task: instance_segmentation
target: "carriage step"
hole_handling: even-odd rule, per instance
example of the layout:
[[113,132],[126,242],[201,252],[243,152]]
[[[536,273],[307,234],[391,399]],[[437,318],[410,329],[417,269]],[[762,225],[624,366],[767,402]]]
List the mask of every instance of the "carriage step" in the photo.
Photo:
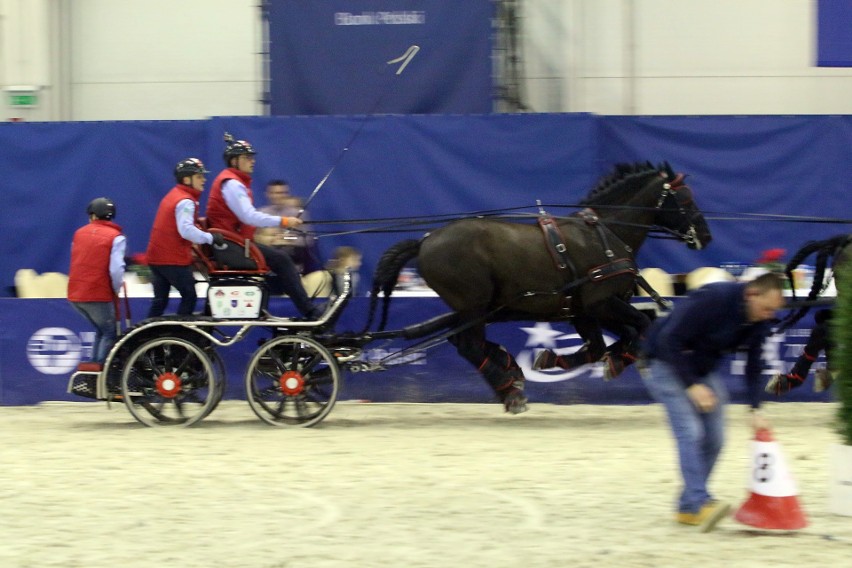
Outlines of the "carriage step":
[[100,372],[88,371],[77,371],[70,377],[67,392],[73,394],[83,397],[97,400],[97,380]]
[[[68,393],[96,400],[104,400],[97,397],[97,383],[100,372],[93,370],[81,370],[76,372],[70,377],[67,390]],[[115,392],[110,392],[105,400],[112,402],[123,402],[123,396],[119,393]],[[96,365],[99,369],[101,364],[87,364],[92,366]],[[81,363],[78,369],[85,364]]]
[[330,349],[333,355],[338,363],[346,363],[358,359],[362,354],[362,349],[351,347],[338,347]]

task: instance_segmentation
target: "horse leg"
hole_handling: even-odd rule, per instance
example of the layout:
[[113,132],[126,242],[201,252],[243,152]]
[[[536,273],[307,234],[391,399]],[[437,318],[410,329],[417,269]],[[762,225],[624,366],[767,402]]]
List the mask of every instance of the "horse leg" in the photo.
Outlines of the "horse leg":
[[583,365],[597,362],[603,357],[606,351],[606,346],[601,333],[601,328],[596,320],[582,316],[577,316],[572,321],[573,326],[584,342],[583,346],[576,352],[564,355],[558,355],[551,350],[545,349],[537,354],[532,365],[532,370],[539,370],[559,367],[563,369],[570,370]]
[[[789,372],[776,374],[767,384],[765,388],[766,392],[778,395],[785,394],[802,385],[806,379],[812,365],[817,359],[821,351],[825,351],[827,360],[831,353],[829,330],[829,323],[832,314],[830,310],[825,309],[818,311],[814,318],[816,323],[810,334],[807,342],[792,368]],[[815,373],[814,391],[820,392],[829,387],[834,380],[829,369],[818,369]]]
[[638,355],[638,347],[643,334],[651,322],[649,317],[633,306],[629,302],[617,297],[613,297],[596,305],[592,313],[598,313],[600,323],[603,328],[616,334],[619,338],[609,348],[603,358],[604,366],[604,380],[608,381],[621,374],[626,367],[636,362]]
[[455,346],[459,354],[475,366],[497,395],[507,412],[515,414],[527,411],[527,398],[524,393],[525,376],[515,360],[504,347],[485,339],[485,325],[479,325],[462,331],[455,335],[450,337],[449,341]]

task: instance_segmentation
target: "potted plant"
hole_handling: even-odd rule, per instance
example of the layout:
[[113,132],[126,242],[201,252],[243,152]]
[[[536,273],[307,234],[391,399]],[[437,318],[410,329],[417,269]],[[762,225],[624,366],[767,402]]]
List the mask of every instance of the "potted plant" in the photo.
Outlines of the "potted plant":
[[852,516],[852,262],[838,267],[835,281],[837,288],[837,297],[831,332],[835,347],[832,357],[835,374],[834,388],[839,407],[837,418],[837,428],[842,442],[831,447],[831,470],[829,506],[832,513]]

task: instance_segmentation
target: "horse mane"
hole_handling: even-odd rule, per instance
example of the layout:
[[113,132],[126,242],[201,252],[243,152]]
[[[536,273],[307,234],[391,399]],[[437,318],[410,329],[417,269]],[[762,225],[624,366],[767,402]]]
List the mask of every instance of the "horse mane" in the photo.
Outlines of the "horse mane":
[[[796,299],[793,272],[806,258],[816,253],[814,277],[811,288],[806,299],[811,301],[816,299],[828,283],[825,280],[825,273],[827,268],[833,268],[838,256],[845,247],[852,243],[852,235],[842,234],[827,239],[815,241],[809,241],[796,252],[786,266],[784,271],[791,284],[794,299]],[[810,311],[810,306],[805,306],[785,316],[779,324],[778,331],[783,331],[799,321]]]
[[651,175],[665,174],[668,179],[674,179],[674,173],[667,161],[656,167],[646,160],[646,162],[624,163],[616,164],[612,173],[601,179],[595,188],[580,202],[580,206],[587,206],[611,203],[621,200],[624,194],[633,192]]

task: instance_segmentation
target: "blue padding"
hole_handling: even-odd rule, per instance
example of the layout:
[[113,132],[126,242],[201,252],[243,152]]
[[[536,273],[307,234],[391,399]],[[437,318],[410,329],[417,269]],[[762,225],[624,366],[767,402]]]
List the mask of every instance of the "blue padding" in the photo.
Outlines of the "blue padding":
[[[35,300],[0,298],[0,329],[5,330],[0,340],[0,405],[27,405],[49,400],[87,401],[65,392],[69,376],[81,358],[87,358],[91,351],[92,328],[65,301],[56,299]],[[613,381],[604,382],[601,365],[587,366],[569,373],[564,371],[533,372],[528,369],[536,350],[546,347],[554,349],[577,349],[582,344],[568,325],[526,322],[495,323],[487,328],[489,339],[506,346],[524,369],[529,381],[527,390],[532,402],[566,404],[643,404],[651,401],[633,367]],[[397,362],[381,372],[345,374],[341,399],[371,400],[378,402],[495,402],[495,413],[502,412],[492,392],[474,368],[459,356],[451,345],[444,344],[426,352],[425,358]],[[259,339],[269,337],[269,333],[257,329],[232,347],[217,349],[225,362],[227,374],[226,399],[244,399],[244,372]],[[809,315],[778,340],[770,342],[764,352],[771,359],[766,362],[774,370],[789,370],[804,345],[813,322]],[[431,318],[447,310],[438,298],[395,298],[392,303],[389,329],[396,329]],[[360,331],[366,321],[367,298],[356,298],[348,305],[336,327],[337,331]],[[720,368],[735,402],[746,402],[742,363],[732,359],[724,362]],[[805,385],[780,398],[767,395],[768,400],[791,401],[830,401],[832,395],[827,392],[817,394],[812,391],[813,379],[809,378]],[[376,341],[367,346],[366,356],[374,361],[413,343]],[[269,310],[277,314],[295,313],[289,300],[272,298]],[[146,314],[150,299],[132,299],[132,314]],[[175,297],[170,308],[174,311],[177,301]]]

